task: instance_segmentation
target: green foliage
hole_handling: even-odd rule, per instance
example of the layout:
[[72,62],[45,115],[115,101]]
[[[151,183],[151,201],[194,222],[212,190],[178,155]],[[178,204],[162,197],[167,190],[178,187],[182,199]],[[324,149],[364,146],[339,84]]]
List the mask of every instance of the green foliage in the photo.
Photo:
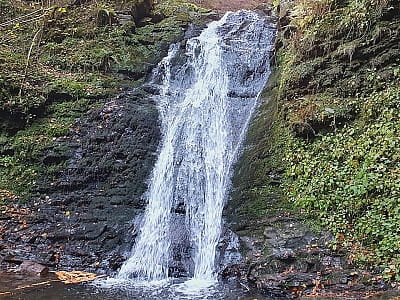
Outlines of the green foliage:
[[159,13],[163,15],[173,17],[174,19],[187,22],[188,21],[195,23],[199,21],[203,18],[205,14],[210,13],[210,10],[202,8],[196,5],[185,0],[167,0],[165,1],[160,1],[155,9],[155,14]]
[[356,239],[373,252],[374,256],[369,263],[377,264],[386,267],[396,261],[396,275],[400,270],[398,263],[400,256],[400,229],[398,225],[400,221],[400,155],[398,151],[400,147],[400,121],[398,117],[398,112],[400,108],[400,89],[396,87],[390,87],[383,91],[376,92],[366,99],[359,99],[361,116],[359,121],[345,126],[335,132],[329,133],[311,143],[298,139],[293,139],[285,159],[288,166],[286,173],[287,179],[287,196],[295,205],[320,219],[322,224],[336,234],[346,234],[351,239]]
[[0,0],[0,22],[6,21],[9,18],[15,15],[15,10],[11,2],[7,0]]
[[[350,251],[349,262],[379,271],[387,281],[400,279],[400,172],[400,121],[399,117],[400,103],[400,77],[398,53],[392,52],[392,47],[400,42],[399,5],[394,1],[368,0],[338,1],[298,1],[288,31],[280,35],[282,46],[277,55],[280,76],[278,96],[280,107],[277,119],[289,130],[293,130],[293,135],[280,138],[287,143],[281,147],[282,154],[272,156],[284,167],[283,186],[284,201],[289,201],[314,223],[318,223],[335,234],[337,239],[331,246],[335,249],[343,247]],[[302,135],[293,128],[300,124],[310,129],[308,135]]]
[[[5,22],[0,28],[0,110],[4,116],[0,124],[0,202],[15,201],[19,199],[28,199],[35,187],[39,175],[53,173],[59,166],[44,166],[41,161],[41,153],[58,138],[66,134],[76,118],[80,117],[92,106],[103,102],[105,97],[137,84],[168,49],[168,45],[182,36],[187,23],[194,18],[198,18],[203,11],[185,1],[177,1],[171,8],[163,1],[157,5],[151,15],[136,26],[135,21],[119,22],[117,12],[131,13],[138,1],[88,1],[81,5],[73,5],[67,6],[65,1],[42,2],[38,1],[14,1],[0,0],[0,21]],[[44,15],[40,5],[51,5],[45,8]],[[37,40],[32,40],[37,32]]]
[[[102,27],[96,28],[93,32],[94,38],[67,37],[60,43],[49,43],[47,46],[48,53],[44,58],[44,63],[53,65],[70,72],[115,72],[121,70],[132,72],[142,72],[145,66],[142,62],[146,60],[155,60],[158,55],[159,48],[165,48],[170,41],[177,38],[182,32],[179,27],[168,27],[163,24],[155,25],[154,24],[138,29],[135,34],[129,32],[129,27]],[[80,51],[76,51],[78,46]]]
[[[39,3],[33,3],[27,8],[24,3],[16,4],[3,0],[0,5],[10,7],[18,18],[13,21],[10,14],[7,24],[0,28],[1,35],[0,42],[0,107],[11,113],[22,112],[25,119],[33,118],[32,110],[46,106],[48,92],[65,89],[63,93],[72,92],[73,97],[85,96],[88,90],[101,94],[118,91],[115,86],[125,87],[131,82],[143,76],[167,49],[169,44],[183,35],[183,27],[192,19],[200,16],[203,10],[184,1],[179,1],[170,7],[164,2],[156,5],[154,14],[160,14],[156,24],[147,19],[138,29],[133,21],[119,25],[116,11],[130,11],[137,1],[126,1],[119,3],[112,1],[91,2],[84,5],[66,7],[62,1],[51,2],[54,6],[48,7],[43,15],[37,13]],[[103,12],[110,20],[101,26],[97,23],[98,12]],[[33,41],[33,34],[39,30],[39,43]],[[32,49],[29,62],[27,62],[27,55],[31,45]],[[79,83],[75,84],[71,81],[76,79]],[[26,62],[28,66],[25,72]]]
[[21,112],[26,113],[31,110],[40,106],[45,102],[45,98],[39,88],[34,83],[38,81],[43,80],[43,76],[40,74],[32,74],[36,70],[32,70],[24,77],[21,73],[21,64],[24,58],[23,54],[13,51],[13,49],[0,46],[0,63],[2,66],[0,76],[0,107],[9,111]]
[[52,104],[48,108],[48,116],[36,119],[25,129],[12,136],[8,136],[4,134],[0,136],[0,166],[2,170],[0,174],[0,191],[5,190],[16,196],[21,200],[27,200],[36,184],[38,175],[43,171],[40,159],[41,152],[57,138],[66,134],[73,124],[76,118],[79,117],[92,105],[90,101],[86,99],[81,99],[65,102]]

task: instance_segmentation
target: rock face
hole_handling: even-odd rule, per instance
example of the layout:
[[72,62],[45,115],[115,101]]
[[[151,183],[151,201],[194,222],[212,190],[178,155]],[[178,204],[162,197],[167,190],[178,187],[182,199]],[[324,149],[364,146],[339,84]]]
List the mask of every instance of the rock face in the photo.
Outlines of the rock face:
[[[17,263],[27,259],[36,261],[48,266],[71,269],[82,269],[82,267],[98,271],[118,268],[122,255],[130,249],[136,229],[132,221],[145,204],[141,197],[146,189],[146,181],[152,168],[159,139],[158,115],[156,106],[146,93],[137,90],[120,96],[89,112],[86,117],[79,120],[68,136],[58,140],[47,150],[42,160],[51,167],[54,163],[67,159],[68,163],[64,170],[53,178],[44,178],[34,207],[26,211],[4,212],[3,217],[8,219],[6,225],[9,230],[4,233],[0,242],[0,256],[4,262]],[[16,232],[12,229],[18,227],[21,221],[25,226]]]
[[[183,38],[184,28],[191,22],[197,21],[200,27],[210,20],[208,11],[188,5],[183,11],[179,10],[179,19],[174,15],[179,4],[171,3],[171,7],[153,7],[153,0],[132,0],[115,3],[112,9],[105,9],[107,19],[100,31],[109,32],[119,28],[114,42],[106,40],[115,46],[111,51],[119,51],[123,58],[115,69],[109,70],[111,60],[104,60],[106,67],[97,75],[110,81],[112,88],[96,80],[96,87],[103,87],[108,90],[99,94],[89,87],[83,94],[79,86],[76,94],[68,90],[51,90],[45,108],[39,107],[42,111],[33,111],[35,116],[46,116],[55,128],[61,122],[65,129],[72,119],[82,115],[92,105],[98,106],[79,119],[66,136],[59,138],[47,137],[53,144],[42,143],[40,149],[33,154],[29,162],[21,164],[21,170],[34,163],[41,179],[33,178],[27,198],[28,203],[15,205],[10,202],[18,197],[0,188],[0,197],[5,193],[10,194],[10,201],[3,206],[2,197],[0,201],[0,268],[13,268],[25,261],[34,261],[49,267],[110,272],[117,269],[125,259],[132,246],[137,230],[134,220],[146,205],[142,197],[147,188],[147,180],[155,160],[160,134],[158,125],[158,111],[149,94],[139,89],[121,95],[113,99],[106,98],[109,93],[135,86],[144,80],[153,67],[163,56],[171,43]],[[0,131],[18,132],[27,125],[23,115],[0,110]],[[87,16],[94,8],[86,1],[75,1],[68,11],[78,14],[73,19],[80,23],[87,21],[79,14],[84,11]],[[71,118],[67,122],[63,118],[69,111],[57,113],[47,106],[65,103],[73,105]],[[1,134],[0,155],[23,156],[9,146],[7,139]],[[86,24],[89,29],[98,30],[97,25],[90,16],[91,24]],[[60,18],[53,29],[63,25],[64,18]],[[87,53],[97,53],[96,49],[90,46]],[[84,51],[80,46],[72,49],[78,53]],[[74,87],[78,86],[75,79],[70,80]],[[92,44],[99,45],[104,43],[97,40]],[[43,136],[31,140],[40,142]],[[83,101],[82,107],[75,109]],[[82,41],[88,42],[86,36]],[[117,39],[121,44],[115,43]]]
[[[313,229],[297,211],[293,208],[291,203],[286,203],[279,194],[281,182],[281,171],[279,167],[272,164],[264,165],[270,152],[264,152],[261,144],[272,146],[264,141],[264,137],[269,137],[269,143],[274,143],[273,139],[264,128],[269,128],[274,105],[273,101],[264,101],[250,128],[244,153],[236,165],[231,195],[232,199],[228,202],[225,212],[226,224],[238,237],[243,260],[239,263],[234,262],[222,269],[221,276],[228,278],[235,277],[244,282],[247,287],[260,291],[264,297],[272,297],[277,299],[315,293],[317,291],[327,291],[335,293],[347,291],[366,291],[376,287],[381,288],[385,286],[381,281],[374,282],[371,274],[358,270],[348,262],[347,255],[345,251],[334,251],[327,246],[333,240],[333,236],[327,232]],[[260,175],[260,169],[265,173]]]

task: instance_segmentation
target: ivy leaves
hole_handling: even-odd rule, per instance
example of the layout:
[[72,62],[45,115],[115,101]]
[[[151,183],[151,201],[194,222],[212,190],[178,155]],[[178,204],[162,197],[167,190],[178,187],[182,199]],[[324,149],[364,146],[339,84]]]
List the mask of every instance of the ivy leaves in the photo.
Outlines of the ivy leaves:
[[358,121],[339,129],[335,132],[329,133],[310,143],[300,139],[292,139],[285,160],[288,165],[286,173],[287,184],[286,195],[295,205],[311,215],[316,216],[320,219],[322,224],[336,234],[345,234],[348,240],[359,240],[363,247],[372,251],[371,259],[367,262],[372,265],[380,265],[385,269],[390,269],[394,277],[400,273],[400,217],[400,157],[399,153],[400,145],[400,121],[398,113],[400,103],[399,88],[394,86],[388,88],[383,91],[374,93],[369,97],[359,102],[361,115]]

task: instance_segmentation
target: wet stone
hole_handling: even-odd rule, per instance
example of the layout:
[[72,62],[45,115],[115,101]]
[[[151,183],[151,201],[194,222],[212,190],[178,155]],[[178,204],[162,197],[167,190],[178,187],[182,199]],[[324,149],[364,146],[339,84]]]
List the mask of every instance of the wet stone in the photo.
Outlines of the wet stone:
[[284,260],[282,261],[294,259],[296,255],[293,249],[285,248],[280,248],[278,249],[273,249],[273,256],[280,260]]
[[42,265],[35,262],[29,261],[23,261],[19,268],[19,272],[29,274],[33,274],[41,276],[43,276],[47,275],[49,271],[48,267]]

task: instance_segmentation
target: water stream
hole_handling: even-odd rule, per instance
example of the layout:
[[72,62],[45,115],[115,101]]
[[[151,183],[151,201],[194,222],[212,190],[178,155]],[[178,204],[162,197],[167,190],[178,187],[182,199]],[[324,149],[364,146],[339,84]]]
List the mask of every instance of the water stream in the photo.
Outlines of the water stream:
[[[245,299],[258,296],[252,294],[234,281],[217,281],[221,262],[229,263],[230,258],[239,256],[237,236],[225,235],[226,247],[237,255],[225,255],[218,250],[222,240],[222,212],[228,196],[232,166],[237,157],[252,114],[257,105],[257,101],[270,73],[269,58],[272,48],[275,29],[264,17],[249,11],[240,11],[235,13],[227,13],[221,20],[210,23],[198,36],[171,46],[168,54],[155,68],[151,81],[142,88],[151,90],[159,110],[162,136],[157,159],[149,183],[149,187],[145,196],[148,203],[142,219],[138,220],[140,231],[128,259],[114,277],[96,281],[88,285],[75,285],[70,287],[57,283],[30,290],[28,299]],[[9,299],[26,299],[24,291],[11,295]]]
[[164,58],[154,72],[151,83],[158,92],[156,99],[159,108],[163,136],[157,161],[153,170],[147,197],[148,203],[142,223],[139,236],[129,258],[118,273],[117,278],[151,281],[162,280],[179,273],[196,280],[215,281],[217,277],[216,248],[221,236],[222,212],[230,182],[231,167],[236,157],[251,115],[257,104],[258,97],[269,76],[269,56],[273,42],[274,30],[266,20],[253,12],[241,11],[234,13],[227,13],[221,20],[210,23],[199,36],[187,40],[186,45],[176,44],[171,46],[168,56]]

